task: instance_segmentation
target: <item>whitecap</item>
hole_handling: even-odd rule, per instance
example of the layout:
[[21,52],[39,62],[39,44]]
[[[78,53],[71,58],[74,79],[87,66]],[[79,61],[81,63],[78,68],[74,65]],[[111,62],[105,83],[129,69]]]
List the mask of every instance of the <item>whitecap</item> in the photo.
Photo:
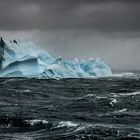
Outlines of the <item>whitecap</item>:
[[32,92],[29,90],[23,90],[23,92]]
[[78,125],[78,124],[70,122],[71,121],[63,121],[59,123],[57,127],[57,128],[62,127],[77,127]]
[[119,93],[119,95],[123,96],[127,96],[136,95],[140,94],[140,91],[136,91],[138,92],[125,93]]
[[110,93],[112,97],[120,97],[115,93]]
[[117,100],[115,98],[113,99],[112,100],[110,103],[112,106],[114,106],[112,105],[117,103]]
[[121,113],[122,112],[126,112],[127,110],[128,109],[124,109],[117,111]]
[[140,91],[135,91],[137,92],[124,93],[110,93],[112,97],[116,97],[127,96],[134,96],[140,94]]
[[48,124],[48,121],[44,120],[40,120],[34,119],[36,120],[26,120],[26,122],[33,126],[33,125],[40,124]]

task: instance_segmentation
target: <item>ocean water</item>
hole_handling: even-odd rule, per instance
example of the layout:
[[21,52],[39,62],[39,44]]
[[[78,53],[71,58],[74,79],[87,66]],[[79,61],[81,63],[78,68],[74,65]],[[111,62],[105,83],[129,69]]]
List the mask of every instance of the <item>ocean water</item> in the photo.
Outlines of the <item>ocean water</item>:
[[103,140],[101,139],[108,140],[140,139],[140,77],[131,77],[127,78],[119,77],[107,77],[109,78],[87,79],[63,79],[59,80],[51,79],[39,79],[31,78],[33,79],[21,78],[1,78],[0,81],[0,139],[9,140]]

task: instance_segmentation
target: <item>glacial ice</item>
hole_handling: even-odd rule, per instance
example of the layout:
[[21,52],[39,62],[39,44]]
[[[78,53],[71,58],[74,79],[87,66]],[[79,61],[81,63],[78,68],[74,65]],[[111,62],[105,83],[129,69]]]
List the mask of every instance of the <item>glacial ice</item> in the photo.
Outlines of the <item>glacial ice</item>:
[[[62,57],[56,58],[50,56],[47,52],[42,49],[37,48],[35,44],[31,41],[27,40],[23,41],[19,40],[9,41],[0,39],[4,42],[4,56],[3,54],[4,59],[0,61],[1,66],[0,73],[0,77],[31,77],[52,78],[83,78],[88,77],[86,78],[93,77],[97,77],[110,76],[112,73],[111,68],[106,64],[99,58],[95,59],[83,60],[73,59],[75,60],[67,60],[60,58]],[[0,51],[2,51],[2,44],[0,41]]]

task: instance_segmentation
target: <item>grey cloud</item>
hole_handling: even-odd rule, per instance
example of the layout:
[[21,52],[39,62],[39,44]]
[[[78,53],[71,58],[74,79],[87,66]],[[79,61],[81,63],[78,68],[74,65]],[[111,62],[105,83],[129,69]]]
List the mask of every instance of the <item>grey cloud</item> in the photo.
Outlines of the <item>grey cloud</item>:
[[0,0],[0,29],[7,30],[30,30],[34,29],[45,30],[61,30],[74,29],[85,30],[108,31],[129,31],[140,30],[140,1],[136,0],[10,0],[12,1],[6,0]]

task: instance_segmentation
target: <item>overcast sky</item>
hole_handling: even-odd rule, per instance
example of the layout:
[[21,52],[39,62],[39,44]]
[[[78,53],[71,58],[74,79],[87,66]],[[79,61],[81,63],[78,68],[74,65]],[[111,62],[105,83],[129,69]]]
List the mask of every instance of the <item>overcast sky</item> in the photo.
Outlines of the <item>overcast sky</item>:
[[76,57],[78,58],[99,57],[101,58],[114,69],[129,70],[140,70],[140,0],[0,0],[0,35],[8,39],[21,38],[28,38],[34,41],[36,44],[45,49],[54,56],[61,56],[67,58],[72,58]]

